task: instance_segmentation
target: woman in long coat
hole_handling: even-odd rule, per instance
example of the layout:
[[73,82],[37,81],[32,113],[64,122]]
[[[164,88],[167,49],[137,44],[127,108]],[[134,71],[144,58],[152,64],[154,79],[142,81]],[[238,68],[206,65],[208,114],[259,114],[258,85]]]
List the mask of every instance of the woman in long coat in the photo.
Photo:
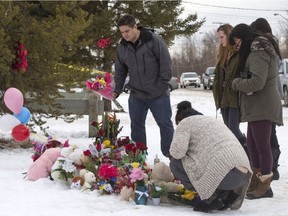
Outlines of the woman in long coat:
[[274,39],[271,35],[261,33],[252,31],[251,27],[245,24],[239,24],[233,28],[229,39],[230,43],[239,45],[239,61],[237,69],[237,74],[238,78],[235,78],[232,83],[232,88],[240,92],[240,114],[241,122],[248,122],[247,133],[247,145],[253,173],[252,181],[249,190],[247,194],[247,198],[252,199],[268,197],[273,197],[273,192],[270,185],[273,174],[271,171],[273,162],[270,141],[272,124],[273,122],[277,125],[283,125],[281,100],[276,85],[276,80],[278,74],[276,56],[280,55],[279,48]]

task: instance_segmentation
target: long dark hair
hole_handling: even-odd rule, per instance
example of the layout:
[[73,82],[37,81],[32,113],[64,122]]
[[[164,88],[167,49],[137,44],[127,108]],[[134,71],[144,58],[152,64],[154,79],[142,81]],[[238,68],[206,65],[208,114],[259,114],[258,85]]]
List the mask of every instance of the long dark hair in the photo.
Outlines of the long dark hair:
[[230,34],[229,39],[230,44],[235,44],[234,38],[235,39],[236,38],[241,39],[241,44],[238,54],[239,52],[239,62],[237,68],[237,74],[239,75],[241,70],[242,71],[243,71],[246,61],[251,51],[250,47],[252,43],[256,36],[252,30],[248,25],[244,24],[239,24],[235,26]]
[[[239,76],[241,71],[243,71],[247,59],[251,51],[251,45],[253,41],[254,41],[256,37],[261,36],[265,38],[271,43],[274,48],[274,49],[277,54],[281,59],[280,51],[278,46],[275,40],[272,35],[267,34],[260,32],[253,31],[251,27],[246,24],[241,23],[235,26],[230,34],[229,41],[232,45],[235,44],[235,38],[240,39],[241,39],[241,45],[239,51],[239,62],[237,68],[237,75]],[[265,48],[264,44],[262,44],[261,40],[259,40],[260,44]],[[270,55],[272,54],[268,52],[269,56]]]

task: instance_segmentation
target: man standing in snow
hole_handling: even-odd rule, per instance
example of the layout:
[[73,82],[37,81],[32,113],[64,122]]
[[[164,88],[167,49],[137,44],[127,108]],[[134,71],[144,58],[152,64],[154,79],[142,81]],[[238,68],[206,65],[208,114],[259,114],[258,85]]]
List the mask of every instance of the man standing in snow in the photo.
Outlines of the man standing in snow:
[[135,18],[130,15],[125,15],[118,21],[118,26],[123,38],[117,48],[117,55],[115,63],[115,89],[113,95],[115,99],[121,94],[126,77],[130,77],[128,85],[131,91],[128,103],[129,105],[129,114],[131,122],[131,136],[133,141],[147,144],[146,137],[145,121],[149,108],[160,129],[161,141],[161,150],[164,156],[169,157],[169,150],[173,135],[174,129],[171,119],[172,113],[170,102],[169,82],[172,76],[172,61],[167,46],[161,37],[150,30],[142,27],[137,26]]

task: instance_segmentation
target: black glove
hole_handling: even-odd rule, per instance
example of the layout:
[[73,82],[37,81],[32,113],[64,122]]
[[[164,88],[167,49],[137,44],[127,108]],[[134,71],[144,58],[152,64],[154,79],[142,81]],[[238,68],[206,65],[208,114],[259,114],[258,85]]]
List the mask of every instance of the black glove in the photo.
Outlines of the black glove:
[[240,78],[246,79],[250,79],[252,76],[252,72],[248,71],[244,71],[240,72]]

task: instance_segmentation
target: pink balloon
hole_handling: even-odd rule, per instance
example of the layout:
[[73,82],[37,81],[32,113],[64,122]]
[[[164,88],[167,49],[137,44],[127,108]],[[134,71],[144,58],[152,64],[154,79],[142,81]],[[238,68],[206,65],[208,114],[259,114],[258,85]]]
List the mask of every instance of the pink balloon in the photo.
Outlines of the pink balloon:
[[4,102],[7,107],[15,114],[19,114],[23,105],[24,99],[22,93],[16,88],[10,87],[12,88],[7,89],[5,93],[4,94]]

